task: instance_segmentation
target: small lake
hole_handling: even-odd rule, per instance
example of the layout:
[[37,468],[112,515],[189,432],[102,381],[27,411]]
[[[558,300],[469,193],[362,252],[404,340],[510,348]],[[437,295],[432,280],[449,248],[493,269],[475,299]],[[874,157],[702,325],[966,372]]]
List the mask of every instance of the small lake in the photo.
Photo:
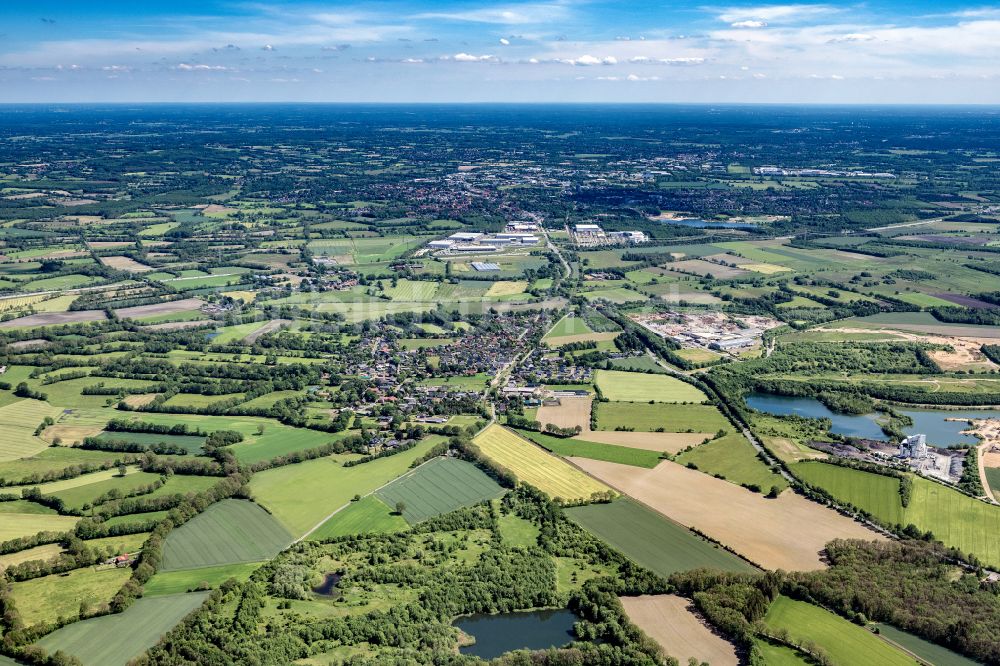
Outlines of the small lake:
[[[914,422],[914,426],[903,429],[907,435],[922,433],[926,434],[928,443],[932,443],[938,446],[946,447],[953,444],[974,445],[979,441],[976,437],[970,434],[962,435],[961,431],[968,429],[967,419],[1000,418],[1000,411],[991,410],[973,411],[926,410],[896,410],[903,414],[909,416]],[[947,419],[963,419],[960,421],[953,421]]]
[[567,609],[558,609],[489,615],[481,614],[458,618],[453,625],[476,639],[476,644],[459,648],[461,653],[480,657],[484,659],[492,659],[510,651],[521,649],[544,649],[561,646],[574,640],[573,625],[579,618]]
[[714,228],[737,229],[757,229],[758,225],[750,223],[736,223],[716,221],[712,221],[694,218],[686,218],[684,219],[664,219],[659,221],[665,224],[690,227],[699,228]]
[[811,418],[828,418],[833,423],[830,432],[845,436],[869,439],[885,439],[885,436],[873,415],[853,415],[837,414],[816,399],[809,397],[797,397],[758,393],[752,393],[745,399],[748,406],[759,411],[780,416],[792,415]]
[[[846,436],[882,440],[887,439],[875,419],[875,414],[859,415],[837,414],[812,397],[797,397],[758,393],[753,393],[746,397],[746,403],[754,409],[779,416],[792,415],[814,418],[829,418],[833,424],[829,432]],[[897,411],[913,419],[913,425],[903,429],[907,435],[922,433],[926,435],[929,444],[944,447],[955,444],[974,445],[979,441],[973,435],[962,435],[961,431],[968,429],[967,419],[1000,418],[1000,410],[933,410],[902,409]],[[958,421],[949,419],[963,419]]]

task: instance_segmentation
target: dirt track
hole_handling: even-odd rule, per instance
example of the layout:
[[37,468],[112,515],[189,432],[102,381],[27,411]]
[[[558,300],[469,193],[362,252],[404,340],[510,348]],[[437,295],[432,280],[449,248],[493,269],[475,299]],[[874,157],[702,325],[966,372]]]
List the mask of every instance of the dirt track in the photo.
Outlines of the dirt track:
[[739,662],[734,646],[711,630],[705,621],[693,612],[693,602],[681,596],[666,594],[619,598],[630,620],[658,643],[667,655],[674,657],[682,664],[686,664],[689,658],[694,657],[698,663],[708,662],[713,666],[737,666]]
[[690,446],[698,446],[707,438],[711,438],[713,433],[667,433],[645,432],[607,431],[587,431],[575,439],[660,452],[676,453]]
[[202,326],[214,323],[213,320],[205,319],[207,320],[198,320],[175,322],[171,322],[149,325],[143,328],[145,330],[180,330]]
[[777,499],[769,499],[730,483],[667,461],[652,469],[642,469],[631,466],[580,458],[569,458],[579,468],[683,525],[696,529],[730,547],[748,559],[766,568],[805,571],[825,568],[820,555],[826,543],[835,538],[885,539],[856,522],[789,491],[784,492]]
[[266,334],[274,332],[283,327],[292,324],[291,320],[283,319],[277,319],[269,322],[257,330],[252,332],[243,338],[243,342],[250,343],[254,343],[257,339]]

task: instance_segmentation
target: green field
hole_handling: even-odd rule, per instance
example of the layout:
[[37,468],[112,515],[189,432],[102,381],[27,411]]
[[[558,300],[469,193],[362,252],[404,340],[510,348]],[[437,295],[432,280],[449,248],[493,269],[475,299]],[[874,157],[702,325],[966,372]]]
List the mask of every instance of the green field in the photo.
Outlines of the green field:
[[429,301],[434,301],[438,289],[439,283],[435,281],[418,281],[403,279],[397,281],[396,287],[386,287],[385,292],[393,301],[400,302]]
[[809,640],[821,647],[836,664],[877,664],[881,666],[912,666],[917,662],[906,654],[882,640],[869,631],[819,607],[779,595],[771,605],[763,622],[769,627],[786,629],[792,641],[799,644]]
[[934,666],[977,666],[978,662],[907,632],[898,629],[890,625],[878,623],[877,626],[883,638],[898,645]]
[[27,399],[23,399],[0,407],[0,430],[4,433],[0,440],[0,461],[12,460],[33,455],[45,449],[49,444],[33,434],[34,430],[45,417],[57,417],[62,410],[42,401]]
[[811,662],[806,661],[796,650],[782,645],[777,645],[764,641],[757,641],[757,646],[764,658],[764,664],[767,666],[810,666]]
[[543,339],[554,338],[566,336],[587,334],[594,332],[581,317],[567,315],[558,321],[546,334]]
[[123,666],[157,643],[159,639],[205,600],[207,593],[192,593],[139,599],[123,613],[94,618],[66,626],[42,638],[37,644],[51,653],[60,650],[76,657],[86,666]]
[[259,561],[247,563],[230,564],[204,568],[157,572],[143,588],[143,595],[147,597],[182,593],[216,586],[231,578],[241,581],[247,580],[254,571],[262,565]]
[[699,403],[706,401],[706,396],[699,389],[676,378],[664,375],[634,373],[611,370],[598,370],[595,374],[595,381],[605,398],[612,401],[645,402],[651,401],[674,403],[692,402]]
[[320,431],[281,425],[269,425],[261,435],[248,438],[244,441],[230,448],[241,463],[249,464],[272,459],[276,457],[299,451],[315,448],[338,440],[348,436],[351,432],[345,431],[338,433],[325,433]]
[[674,460],[678,463],[683,464],[694,463],[700,471],[713,475],[720,475],[732,482],[742,485],[758,485],[764,493],[776,486],[782,490],[788,486],[787,481],[779,474],[770,470],[756,455],[756,451],[741,433],[732,432],[720,438],[696,447],[690,451],[679,455]]
[[648,468],[655,467],[661,460],[660,454],[655,451],[616,445],[592,442],[581,440],[557,437],[532,431],[517,430],[520,435],[536,443],[546,449],[560,456],[576,456]]
[[[29,513],[11,513],[0,511],[0,542],[7,541],[15,538],[32,535],[42,531],[62,532],[71,530],[79,518],[70,516],[46,515],[33,511]],[[0,503],[1,506],[9,503]]]
[[218,334],[211,339],[211,343],[220,345],[234,343],[240,341],[248,335],[258,330],[269,323],[269,321],[259,321],[220,328]]
[[654,431],[662,427],[665,432],[697,432],[714,433],[721,429],[731,430],[732,426],[719,411],[716,407],[709,405],[681,405],[616,402],[595,402],[594,406],[599,430],[615,430],[621,428],[629,428],[639,431]]
[[8,461],[0,462],[0,479],[17,482],[35,475],[42,477],[47,473],[73,466],[79,464],[95,464],[115,462],[122,454],[111,452],[87,450],[65,446],[47,448],[31,457]]
[[256,474],[249,484],[255,499],[270,511],[295,536],[300,536],[316,526],[337,509],[349,503],[352,497],[369,493],[405,472],[412,462],[423,455],[440,440],[429,436],[412,449],[394,455],[351,467],[342,467],[342,458],[332,456],[272,469]]
[[354,534],[381,534],[402,531],[410,527],[405,519],[398,514],[375,495],[370,495],[353,502],[335,514],[314,532],[309,535],[309,539],[319,541]]
[[62,499],[68,509],[81,509],[86,505],[90,504],[112,490],[125,495],[132,491],[160,480],[160,475],[142,472],[132,472],[123,477],[118,476],[116,471],[112,478],[55,492],[48,492],[44,494]]
[[611,359],[611,364],[614,369],[626,371],[639,372],[645,372],[650,371],[659,374],[663,374],[667,372],[648,356],[630,357]]
[[12,584],[10,589],[16,606],[26,626],[47,622],[54,622],[59,616],[74,617],[79,612],[81,602],[86,601],[96,608],[108,602],[131,575],[131,568],[111,568],[96,570],[91,567],[71,571],[66,574],[54,574]]
[[890,524],[903,524],[903,508],[901,504],[899,491],[900,483],[898,479],[888,476],[861,471],[815,461],[807,461],[794,464],[792,468],[793,473],[806,483],[824,488],[836,498],[848,502]]
[[902,507],[898,492],[898,481],[893,478],[816,462],[803,462],[795,465],[792,471],[807,481],[826,489],[836,498],[864,509],[883,522],[905,525],[912,523],[922,530],[932,532],[935,538],[950,546],[975,555],[992,567],[1000,564],[1000,507],[981,501],[929,480],[914,476],[912,494],[908,507]]
[[567,516],[617,549],[637,563],[665,577],[673,573],[703,567],[739,572],[757,571],[753,566],[718,546],[704,540],[685,528],[668,520],[633,500],[625,498],[606,504],[596,504],[565,509]]
[[277,520],[257,505],[250,502],[239,500],[222,500],[170,533],[165,540],[160,571],[171,571],[259,561],[271,558],[291,542],[292,537]]
[[178,435],[147,433],[115,432],[104,432],[97,436],[97,439],[104,440],[126,441],[128,442],[147,445],[164,444],[181,447],[193,454],[200,452],[205,439],[204,437],[188,435]]
[[440,457],[429,461],[377,491],[376,495],[390,507],[396,507],[400,501],[405,505],[402,515],[410,525],[459,508],[502,496],[506,491],[492,479],[472,464],[457,459]]
[[984,467],[985,475],[994,499],[1000,498],[1000,468],[996,467]]

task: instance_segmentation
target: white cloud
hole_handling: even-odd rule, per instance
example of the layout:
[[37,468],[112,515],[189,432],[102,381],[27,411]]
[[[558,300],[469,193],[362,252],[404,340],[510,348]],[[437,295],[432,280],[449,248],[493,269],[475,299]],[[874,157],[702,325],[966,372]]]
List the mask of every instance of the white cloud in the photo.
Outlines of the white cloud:
[[449,57],[450,56],[445,56],[441,59],[449,59],[458,62],[492,62],[498,59],[492,55],[474,55],[462,52]]
[[706,59],[703,57],[676,57],[674,58],[667,58],[659,59],[657,62],[668,65],[699,65],[705,63]]
[[[836,12],[837,8],[828,5],[816,4],[780,4],[752,7],[738,7],[723,9],[718,15],[718,19],[729,24],[748,22],[775,23],[789,23],[801,21]],[[763,27],[761,26],[733,26],[737,27]]]
[[618,62],[617,58],[611,56],[607,56],[600,58],[588,54],[575,58],[560,59],[561,63],[577,66],[614,65]]
[[734,28],[754,29],[767,27],[768,23],[762,20],[751,19],[749,20],[742,20],[731,23],[730,26]]
[[499,38],[499,43],[504,46],[506,46],[510,45],[510,40],[509,40],[505,38]]
[[634,74],[629,74],[626,78],[627,81],[633,82],[656,81],[660,80],[660,76],[641,76]]
[[180,63],[175,68],[176,70],[183,71],[230,71],[230,68],[225,66],[219,65],[196,64]]
[[564,20],[568,17],[568,9],[564,3],[519,4],[451,12],[426,12],[413,15],[409,18],[421,20],[440,20],[494,24],[517,25],[554,22]]

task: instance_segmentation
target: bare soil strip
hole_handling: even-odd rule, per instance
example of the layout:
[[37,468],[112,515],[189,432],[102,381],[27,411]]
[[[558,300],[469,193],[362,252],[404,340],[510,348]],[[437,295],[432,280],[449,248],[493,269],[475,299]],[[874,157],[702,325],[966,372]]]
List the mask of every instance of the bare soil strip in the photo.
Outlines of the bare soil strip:
[[144,326],[144,330],[181,330],[189,328],[194,328],[205,325],[215,323],[213,320],[207,319],[203,320],[197,320],[174,322],[169,322]]
[[536,418],[544,426],[549,423],[562,428],[572,428],[579,425],[585,433],[590,431],[589,427],[592,397],[560,398],[560,406],[542,406],[538,408]]
[[765,568],[806,571],[825,568],[821,554],[827,542],[837,538],[884,540],[882,536],[854,521],[789,491],[772,500],[730,483],[667,461],[652,469],[642,469],[631,466],[574,457],[569,459],[580,469],[681,524],[697,530],[730,547],[747,559]]
[[605,431],[589,431],[575,438],[581,440],[660,452],[677,453],[690,446],[698,446],[707,438],[713,437],[712,433],[667,433],[645,432]]
[[190,298],[168,302],[138,306],[120,309],[116,311],[117,315],[121,318],[138,318],[177,313],[197,309],[206,304],[201,299],[195,298]]
[[715,633],[705,621],[694,612],[693,602],[681,596],[666,594],[619,598],[630,620],[658,643],[666,653],[685,665],[692,656],[699,663],[708,663],[714,666],[738,666],[739,660],[733,645]]
[[266,334],[274,332],[283,327],[292,324],[291,320],[283,319],[277,319],[269,322],[257,330],[252,332],[243,338],[243,341],[247,343],[254,343],[257,339]]

